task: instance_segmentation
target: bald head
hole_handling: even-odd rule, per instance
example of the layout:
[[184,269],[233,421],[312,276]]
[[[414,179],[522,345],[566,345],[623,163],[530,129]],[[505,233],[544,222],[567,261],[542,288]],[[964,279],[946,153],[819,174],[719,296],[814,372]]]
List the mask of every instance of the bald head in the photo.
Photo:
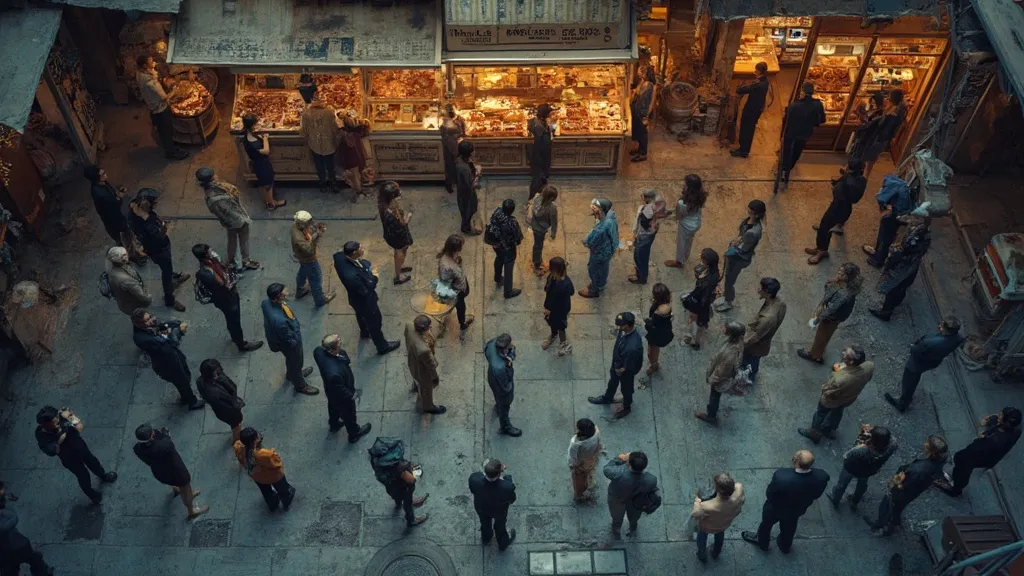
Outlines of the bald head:
[[415,330],[420,333],[426,333],[430,328],[431,324],[431,320],[428,316],[424,315],[418,315],[413,322]]
[[321,344],[324,349],[331,351],[335,351],[339,348],[341,344],[341,340],[339,335],[335,333],[327,335],[322,339]]
[[795,467],[801,470],[809,470],[813,466],[815,459],[814,455],[809,450],[799,450],[794,456],[792,460]]

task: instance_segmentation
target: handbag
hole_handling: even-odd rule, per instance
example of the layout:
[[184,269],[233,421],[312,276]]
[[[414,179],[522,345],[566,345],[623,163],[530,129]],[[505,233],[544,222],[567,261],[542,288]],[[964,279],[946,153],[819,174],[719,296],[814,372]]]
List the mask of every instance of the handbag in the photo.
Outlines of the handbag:
[[631,502],[634,508],[644,513],[649,515],[655,512],[662,505],[662,500],[659,489],[656,488],[651,491],[637,494],[633,497]]

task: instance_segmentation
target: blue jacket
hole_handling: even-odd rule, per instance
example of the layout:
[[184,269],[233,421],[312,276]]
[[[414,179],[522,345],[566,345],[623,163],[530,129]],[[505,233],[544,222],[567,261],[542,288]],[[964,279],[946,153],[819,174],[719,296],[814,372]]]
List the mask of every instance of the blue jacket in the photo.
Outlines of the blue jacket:
[[604,218],[597,223],[584,241],[584,245],[590,249],[591,253],[591,258],[599,260],[607,260],[612,257],[619,244],[619,239],[617,218],[613,209],[608,211]]
[[299,321],[294,318],[288,318],[280,304],[274,303],[267,297],[261,304],[264,320],[265,337],[271,351],[278,352],[288,349],[301,348],[302,341]]
[[372,274],[371,262],[364,259],[360,260],[358,266],[341,252],[333,254],[333,260],[336,271],[347,292],[349,304],[354,309],[361,312],[374,310],[377,306],[378,298],[376,292],[378,278]]
[[896,175],[891,174],[884,177],[882,188],[875,196],[880,208],[884,209],[887,206],[891,206],[895,215],[901,215],[909,213],[913,208],[913,203],[911,197],[910,189],[907,183]]
[[492,339],[486,343],[483,351],[488,364],[487,377],[489,386],[492,391],[496,403],[504,405],[510,405],[514,398],[514,370],[512,365],[502,356],[498,352],[496,346],[496,339]]
[[964,342],[964,338],[959,334],[951,335],[945,335],[940,333],[927,336],[922,336],[910,347],[910,356],[907,361],[906,368],[915,372],[922,372],[933,369],[939,366],[945,357],[954,351]]

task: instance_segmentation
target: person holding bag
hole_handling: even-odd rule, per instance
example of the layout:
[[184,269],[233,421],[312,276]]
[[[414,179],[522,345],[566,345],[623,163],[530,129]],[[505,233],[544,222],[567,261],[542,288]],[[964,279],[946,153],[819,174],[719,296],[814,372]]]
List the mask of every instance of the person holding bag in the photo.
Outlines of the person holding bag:
[[469,294],[470,289],[467,277],[463,268],[463,260],[461,254],[465,241],[461,235],[453,234],[447,238],[442,249],[436,256],[438,263],[438,278],[440,282],[456,293],[455,309],[460,327],[460,337],[464,337],[466,330],[474,320],[474,316],[466,313],[466,298]]
[[796,351],[800,358],[820,364],[824,364],[823,355],[829,342],[839,325],[851,316],[856,302],[856,298],[862,288],[863,280],[859,267],[851,262],[842,265],[835,280],[826,283],[823,297],[812,317],[809,324],[815,331],[814,339],[809,351],[801,348]]
[[703,341],[706,333],[712,312],[712,304],[714,300],[720,278],[718,269],[719,259],[717,252],[710,248],[704,248],[700,254],[700,262],[693,268],[696,281],[694,288],[683,296],[682,300],[683,306],[687,313],[687,328],[688,334],[683,338],[683,342],[695,350],[700,350]]

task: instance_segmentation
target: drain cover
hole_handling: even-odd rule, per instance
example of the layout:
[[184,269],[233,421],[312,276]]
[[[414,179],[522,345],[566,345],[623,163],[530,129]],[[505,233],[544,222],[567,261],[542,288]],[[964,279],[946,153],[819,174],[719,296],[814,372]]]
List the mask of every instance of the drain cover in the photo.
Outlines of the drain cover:
[[370,561],[365,572],[365,576],[458,576],[454,564],[444,549],[433,542],[422,538],[411,538],[395,541],[378,551]]

